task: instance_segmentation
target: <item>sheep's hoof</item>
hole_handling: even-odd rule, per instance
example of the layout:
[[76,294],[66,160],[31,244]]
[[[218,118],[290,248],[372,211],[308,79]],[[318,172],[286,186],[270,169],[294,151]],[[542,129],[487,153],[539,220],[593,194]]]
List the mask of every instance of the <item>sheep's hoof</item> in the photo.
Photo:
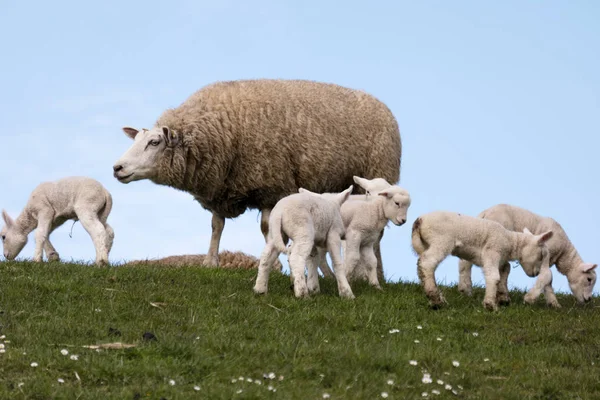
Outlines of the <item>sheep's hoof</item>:
[[488,300],[484,300],[483,304],[486,309],[490,311],[498,311],[498,306],[495,302]]
[[41,257],[37,258],[39,257],[34,257],[33,260],[34,262],[39,263],[43,262],[43,259]]
[[306,287],[305,287],[298,290],[295,290],[295,297],[298,298],[305,298],[310,296]]
[[108,261],[104,260],[96,260],[95,264],[99,267],[103,267],[108,266]]
[[464,286],[459,284],[458,289],[461,294],[468,296],[472,296],[472,287],[464,285]]
[[351,290],[341,290],[339,294],[341,298],[350,299],[350,300],[355,298],[355,297]]
[[320,287],[317,285],[313,287],[308,287],[308,291],[311,295],[320,293]]
[[561,308],[561,306],[559,302],[555,299],[554,299],[547,301],[547,305],[552,308],[556,308],[555,309]]
[[256,285],[253,289],[254,293],[258,295],[262,295],[267,293],[267,289],[265,288],[258,288]]
[[283,268],[283,266],[281,262],[277,259],[273,264],[272,266],[272,270],[275,271],[281,271]]
[[213,267],[217,267],[219,266],[219,262],[218,257],[212,257],[207,255],[204,259],[203,264],[206,266]]
[[55,252],[53,252],[48,255],[48,261],[51,262],[59,262],[60,260],[59,254]]
[[511,301],[509,296],[507,295],[509,294],[499,294],[497,298],[498,304],[505,306],[509,305]]
[[528,293],[524,296],[524,302],[530,305],[535,303],[537,297],[532,295]]

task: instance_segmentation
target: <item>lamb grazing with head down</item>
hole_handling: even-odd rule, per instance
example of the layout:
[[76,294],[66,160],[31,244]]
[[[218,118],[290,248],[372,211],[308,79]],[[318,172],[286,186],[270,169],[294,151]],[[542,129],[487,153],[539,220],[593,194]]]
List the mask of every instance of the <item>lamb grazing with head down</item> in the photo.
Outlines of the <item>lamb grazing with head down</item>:
[[[528,303],[534,303],[543,290],[548,305],[554,307],[561,307],[552,288],[552,273],[549,266],[555,265],[558,271],[567,277],[572,293],[580,303],[589,302],[592,298],[592,294],[596,279],[596,270],[597,264],[585,263],[582,259],[560,224],[551,218],[541,216],[530,211],[513,205],[501,204],[489,208],[480,213],[478,217],[500,223],[505,228],[512,231],[520,231],[526,228],[535,234],[551,230],[555,233],[547,243],[549,254],[548,263],[543,265],[534,287],[526,294],[524,300]],[[459,265],[459,290],[469,296],[472,290],[471,271],[472,264],[466,260],[460,260]],[[502,276],[503,280],[508,279],[508,273]],[[505,302],[510,301],[507,296]],[[502,285],[506,285],[504,280]]]
[[166,110],[151,129],[122,128],[127,136],[134,140],[133,146],[114,164],[114,175],[122,183],[145,179],[188,192],[205,208],[212,212],[212,235],[205,265],[218,265],[218,248],[226,218],[235,218],[249,209],[261,210],[261,230],[267,239],[269,212],[281,198],[297,192],[300,186],[315,192],[340,192],[352,184],[352,176],[381,177],[394,184],[399,181],[401,154],[400,132],[395,118],[386,105],[367,93],[331,84],[301,80],[282,80],[260,79],[219,82],[207,86],[194,93],[177,108]]
[[280,253],[286,252],[286,243],[290,238],[293,242],[288,254],[291,276],[296,297],[304,297],[315,291],[314,287],[308,286],[305,277],[305,269],[308,263],[309,271],[315,271],[316,246],[322,246],[327,248],[332,258],[340,296],[350,298],[354,297],[343,270],[341,255],[341,241],[344,236],[344,228],[340,211],[340,207],[348,198],[354,187],[350,187],[344,191],[336,194],[328,193],[321,195],[316,195],[308,193],[297,193],[283,198],[274,206],[269,219],[269,231],[266,245],[261,255],[258,274],[254,289],[255,293],[262,294],[267,293],[268,285],[269,271]]
[[510,231],[497,222],[449,212],[438,211],[422,215],[414,221],[412,232],[412,246],[419,257],[417,263],[418,275],[432,306],[437,307],[446,302],[435,283],[435,269],[450,254],[482,267],[486,284],[485,294],[483,305],[490,310],[498,310],[498,297],[502,298],[508,291],[507,287],[499,284],[504,276],[508,275],[509,261],[518,260],[528,276],[537,276],[549,255],[546,243],[553,235],[554,231],[550,230],[538,235],[533,235],[526,228],[523,233]]
[[88,177],[70,177],[51,182],[44,182],[37,186],[32,192],[26,205],[15,221],[3,209],[2,214],[5,224],[0,234],[2,240],[4,256],[9,260],[15,259],[26,244],[28,234],[35,230],[35,242],[34,261],[42,262],[44,250],[49,261],[59,261],[59,256],[49,239],[49,235],[57,228],[68,220],[79,220],[91,237],[96,251],[96,264],[107,264],[109,255],[114,239],[114,231],[107,221],[112,208],[112,198],[109,192],[96,180]]

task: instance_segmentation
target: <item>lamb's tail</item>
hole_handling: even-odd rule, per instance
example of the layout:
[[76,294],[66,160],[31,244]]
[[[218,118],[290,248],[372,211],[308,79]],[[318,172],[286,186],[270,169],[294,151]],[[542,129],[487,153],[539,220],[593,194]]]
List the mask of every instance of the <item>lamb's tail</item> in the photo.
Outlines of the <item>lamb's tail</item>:
[[413,224],[412,229],[412,244],[413,250],[417,256],[424,252],[428,246],[422,237],[421,232],[422,218],[418,217]]
[[287,253],[286,245],[282,235],[282,213],[277,210],[271,214],[269,222],[269,233],[272,239],[272,243],[275,248],[282,253]]

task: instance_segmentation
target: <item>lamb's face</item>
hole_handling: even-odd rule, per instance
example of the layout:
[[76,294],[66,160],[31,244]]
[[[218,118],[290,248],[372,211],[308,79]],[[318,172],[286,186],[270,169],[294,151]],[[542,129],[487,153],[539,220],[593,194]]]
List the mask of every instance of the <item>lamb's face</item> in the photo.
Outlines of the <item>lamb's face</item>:
[[384,191],[379,193],[380,196],[385,196],[386,200],[384,203],[384,211],[385,217],[397,226],[401,226],[406,222],[408,209],[410,207],[411,201],[410,196],[406,193],[395,193],[392,191]]
[[175,144],[176,135],[166,127],[156,127],[150,130],[144,129],[140,131],[133,128],[125,127],[123,130],[127,136],[133,139],[134,143],[116,163],[113,168],[115,178],[122,183],[127,183],[138,180],[147,179],[154,179],[157,175],[159,158],[167,146],[171,146]]
[[538,276],[543,265],[549,265],[549,252],[546,243],[552,236],[552,230],[539,235],[534,235],[526,229],[524,231],[524,243],[521,249],[519,261],[523,269],[528,276],[533,277]]
[[19,254],[26,244],[28,239],[27,235],[21,233],[14,222],[4,210],[2,214],[5,223],[5,225],[0,232],[0,237],[3,247],[3,255],[8,260],[14,260]]
[[592,298],[593,289],[596,282],[596,275],[595,268],[598,266],[595,264],[585,263],[575,267],[575,270],[571,271],[567,276],[572,293],[580,303],[589,302]]

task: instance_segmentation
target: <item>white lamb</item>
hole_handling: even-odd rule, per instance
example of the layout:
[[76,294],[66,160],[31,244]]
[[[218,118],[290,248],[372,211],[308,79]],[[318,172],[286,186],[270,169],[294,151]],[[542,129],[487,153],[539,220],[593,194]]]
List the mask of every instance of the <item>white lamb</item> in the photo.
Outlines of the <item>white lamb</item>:
[[[522,208],[505,204],[500,204],[489,208],[480,213],[477,217],[498,222],[508,230],[520,231],[526,228],[535,234],[550,230],[554,232],[553,237],[547,243],[549,254],[548,264],[544,264],[534,286],[526,295],[524,299],[527,303],[534,303],[543,290],[547,304],[553,307],[561,307],[552,288],[552,273],[549,267],[556,265],[557,270],[567,277],[572,292],[578,301],[582,303],[590,301],[596,280],[596,270],[597,264],[585,263],[582,259],[560,224],[550,217],[544,217]],[[469,296],[472,290],[471,271],[472,264],[468,261],[462,259],[459,263],[459,290]],[[502,276],[503,280],[508,278],[508,274]],[[509,299],[507,295],[504,301],[508,303]],[[506,285],[506,281],[500,284]]]
[[290,238],[293,242],[288,254],[291,276],[293,278],[295,297],[301,297],[307,296],[312,288],[307,287],[304,271],[307,263],[310,263],[309,270],[313,270],[316,254],[315,246],[324,246],[329,250],[334,264],[334,272],[337,279],[339,293],[341,297],[353,298],[352,292],[345,276],[341,259],[341,241],[344,235],[344,228],[340,212],[340,207],[348,198],[352,190],[352,186],[339,194],[325,194],[317,196],[307,193],[296,193],[283,198],[277,203],[271,212],[269,219],[269,230],[266,244],[261,256],[257,279],[253,290],[259,294],[267,293],[268,287],[269,271],[280,253],[286,252],[286,243]]
[[[351,201],[368,201],[374,198],[380,192],[388,188],[392,185],[382,178],[368,179],[356,176],[353,177],[354,182],[365,190],[365,194],[351,195],[346,203],[341,207],[343,207]],[[318,249],[317,264],[324,276],[333,276],[333,273],[327,263],[326,254],[326,249],[319,247]],[[362,278],[367,278],[367,272],[363,265],[360,263],[348,277],[349,279]],[[380,242],[383,235],[383,229],[382,229],[376,242]],[[345,241],[342,241],[342,249],[344,249]]]
[[538,235],[533,235],[526,228],[523,233],[510,231],[497,222],[449,212],[438,211],[423,215],[415,220],[412,230],[412,245],[419,258],[417,263],[418,275],[432,306],[438,307],[446,302],[436,285],[435,278],[435,269],[450,254],[482,267],[485,278],[486,286],[483,304],[488,310],[498,310],[498,296],[508,291],[507,286],[499,285],[503,277],[508,275],[509,261],[518,260],[528,276],[537,276],[544,262],[548,262],[549,253],[546,243],[554,233],[550,230]]
[[114,231],[106,221],[111,211],[112,205],[112,198],[109,192],[96,180],[85,177],[67,177],[54,182],[44,182],[37,186],[32,192],[26,205],[15,221],[3,209],[2,214],[5,224],[0,233],[3,245],[3,252],[6,259],[11,260],[16,258],[27,242],[29,233],[35,230],[35,244],[34,261],[42,262],[44,250],[49,261],[59,261],[59,256],[49,240],[49,235],[57,228],[68,220],[79,220],[91,237],[96,250],[96,264],[108,264],[108,255],[112,247],[114,236]]

